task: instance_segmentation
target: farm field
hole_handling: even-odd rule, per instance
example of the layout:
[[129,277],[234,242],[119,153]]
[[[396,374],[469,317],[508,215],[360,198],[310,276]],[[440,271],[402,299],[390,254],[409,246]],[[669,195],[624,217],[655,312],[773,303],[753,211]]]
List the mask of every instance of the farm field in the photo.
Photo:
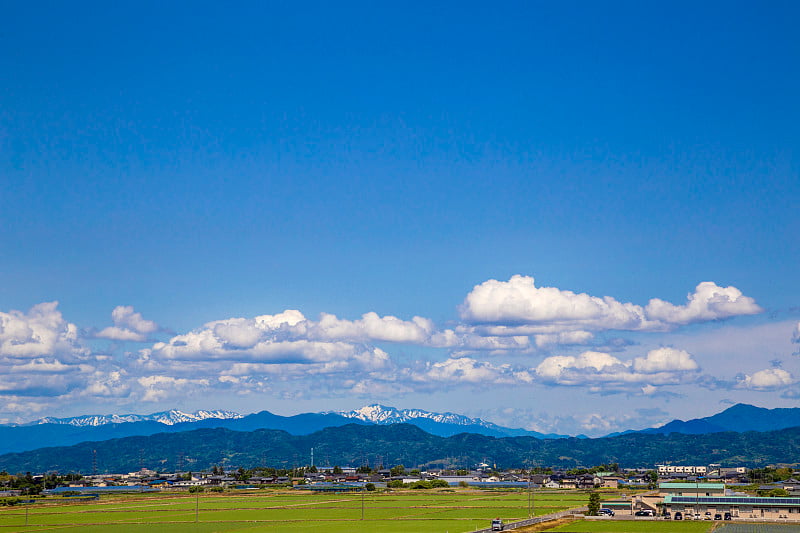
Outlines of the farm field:
[[[522,491],[468,490],[403,490],[384,493],[365,493],[363,498],[364,516],[362,521],[362,493],[312,494],[302,491],[238,491],[222,494],[153,494],[105,497],[92,503],[38,503],[27,506],[27,525],[25,508],[19,506],[0,509],[0,533],[16,531],[103,532],[119,533],[160,531],[209,533],[218,532],[268,532],[324,531],[333,533],[359,531],[394,533],[409,532],[466,532],[488,526],[491,519],[497,517],[510,521],[526,518],[528,514],[528,494]],[[585,505],[588,498],[586,493],[536,492],[534,500],[535,515],[540,515]]]
[[594,533],[705,533],[711,531],[715,524],[710,522],[702,522],[684,521],[680,522],[670,521],[662,521],[606,520],[581,520],[546,530],[547,532]]

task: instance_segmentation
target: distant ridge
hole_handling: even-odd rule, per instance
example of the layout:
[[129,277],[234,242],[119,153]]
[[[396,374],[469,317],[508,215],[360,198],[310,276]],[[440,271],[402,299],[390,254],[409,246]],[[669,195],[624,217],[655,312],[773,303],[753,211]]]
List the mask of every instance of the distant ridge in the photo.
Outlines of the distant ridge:
[[[33,450],[44,446],[67,446],[86,441],[96,442],[133,436],[146,436],[158,433],[177,433],[206,428],[219,428],[247,432],[262,429],[284,431],[292,435],[307,435],[321,430],[350,424],[388,426],[410,424],[438,437],[448,437],[460,434],[475,434],[490,437],[533,437],[537,439],[559,439],[565,436],[504,427],[479,419],[453,413],[436,413],[418,409],[401,409],[374,404],[346,412],[306,413],[286,417],[263,411],[247,415],[221,410],[205,410],[188,413],[177,410],[164,411],[147,415],[87,415],[68,418],[43,418],[25,425],[0,425],[0,454]],[[765,409],[745,404],[737,404],[716,415],[687,421],[676,420],[659,427],[608,435],[649,434],[669,435],[673,433],[695,435],[726,432],[773,431],[800,426],[800,408]],[[582,434],[576,439],[586,439]]]
[[700,435],[724,432],[747,432],[751,431],[762,432],[778,430],[800,426],[800,408],[776,408],[772,409],[757,407],[752,405],[739,403],[728,408],[721,412],[711,416],[687,421],[674,420],[662,426],[636,431],[636,433],[659,434],[679,433],[693,435]]
[[461,433],[471,433],[494,437],[531,436],[537,438],[558,438],[562,435],[545,434],[513,428],[507,428],[475,418],[453,413],[435,413],[417,409],[399,409],[374,404],[347,412],[304,413],[287,417],[264,411],[247,415],[221,410],[204,410],[188,413],[175,409],[144,415],[132,414],[84,415],[66,418],[45,417],[23,425],[8,426],[0,425],[0,453],[21,452],[38,448],[44,443],[53,446],[66,446],[85,441],[101,441],[132,436],[145,436],[166,432],[173,433],[205,428],[223,428],[238,431],[251,431],[259,429],[283,430],[293,435],[305,435],[324,429],[354,423],[364,425],[389,425],[409,423],[437,436],[447,437]]
[[284,431],[263,429],[247,432],[216,428],[113,439],[103,442],[84,442],[68,447],[42,448],[26,452],[0,455],[0,470],[11,472],[91,472],[96,464],[99,472],[125,473],[139,469],[141,465],[167,473],[183,467],[195,471],[223,465],[228,469],[258,465],[273,466],[285,465],[288,458],[300,458],[298,465],[310,464],[310,448],[323,449],[331,464],[356,466],[365,464],[390,466],[400,464],[425,468],[443,466],[464,468],[487,461],[501,468],[518,467],[535,457],[540,464],[560,468],[586,467],[601,464],[618,463],[625,466],[649,468],[662,461],[684,464],[720,464],[753,467],[794,461],[800,452],[800,427],[762,433],[756,432],[701,435],[632,433],[616,437],[592,439],[538,439],[531,437],[494,437],[464,433],[448,437],[434,436],[411,424],[376,425],[351,423],[340,427],[330,427],[308,435],[292,435]]
[[148,421],[153,421],[167,425],[171,425],[188,422],[195,422],[208,419],[235,419],[242,418],[241,414],[230,411],[218,410],[199,410],[192,413],[188,413],[175,409],[146,415],[130,414],[118,415],[114,414],[104,415],[84,415],[67,418],[44,417],[25,425],[52,424],[63,424],[80,427]]

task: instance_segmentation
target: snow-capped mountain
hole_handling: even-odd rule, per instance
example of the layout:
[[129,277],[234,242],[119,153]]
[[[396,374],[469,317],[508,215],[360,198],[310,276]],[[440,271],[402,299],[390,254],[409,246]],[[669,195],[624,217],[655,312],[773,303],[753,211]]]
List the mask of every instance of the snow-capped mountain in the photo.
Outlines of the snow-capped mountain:
[[378,404],[372,404],[352,411],[334,413],[349,418],[353,418],[382,425],[411,422],[420,419],[426,419],[441,423],[468,426],[480,426],[488,428],[494,428],[498,426],[478,418],[470,418],[466,416],[449,412],[443,413],[436,413],[418,409],[399,409]]
[[220,410],[201,410],[189,413],[174,409],[147,415],[130,414],[88,415],[66,418],[45,417],[30,423],[29,425],[48,424],[62,424],[80,427],[146,421],[154,421],[167,425],[211,419],[235,419],[242,418],[241,414],[235,412]]
[[441,413],[431,412],[419,409],[399,409],[378,404],[372,404],[352,411],[340,412],[331,412],[327,414],[336,414],[343,417],[381,425],[404,423],[413,424],[430,433],[441,436],[449,436],[461,433],[476,433],[489,436],[501,437],[520,436],[532,436],[538,438],[558,438],[562,435],[540,433],[519,428],[508,428],[477,418],[471,418],[464,415],[449,412]]

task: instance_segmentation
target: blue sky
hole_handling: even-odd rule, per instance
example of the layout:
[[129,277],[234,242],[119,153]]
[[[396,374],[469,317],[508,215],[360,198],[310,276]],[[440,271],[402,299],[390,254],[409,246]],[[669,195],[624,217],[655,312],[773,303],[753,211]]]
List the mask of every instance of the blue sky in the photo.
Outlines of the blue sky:
[[634,3],[416,3],[400,6],[365,3],[141,3],[135,4],[32,2],[6,4],[0,27],[0,322],[0,419],[9,421],[92,412],[148,412],[171,407],[293,412],[354,408],[367,403],[456,411],[542,431],[594,434],[711,414],[738,400],[769,407],[797,405],[798,381],[800,139],[798,6],[791,2]]

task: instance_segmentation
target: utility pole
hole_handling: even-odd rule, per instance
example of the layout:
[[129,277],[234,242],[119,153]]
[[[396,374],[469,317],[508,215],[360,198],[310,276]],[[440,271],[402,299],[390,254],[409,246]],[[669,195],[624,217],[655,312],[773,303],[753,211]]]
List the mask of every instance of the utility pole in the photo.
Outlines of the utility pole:
[[196,497],[196,511],[195,522],[197,523],[199,520],[199,492]]
[[529,470],[528,483],[528,514],[529,518],[532,518],[532,475],[533,469]]
[[364,513],[365,499],[364,501],[365,493],[366,490],[364,486],[364,488],[362,488],[361,509],[361,520],[364,520]]

